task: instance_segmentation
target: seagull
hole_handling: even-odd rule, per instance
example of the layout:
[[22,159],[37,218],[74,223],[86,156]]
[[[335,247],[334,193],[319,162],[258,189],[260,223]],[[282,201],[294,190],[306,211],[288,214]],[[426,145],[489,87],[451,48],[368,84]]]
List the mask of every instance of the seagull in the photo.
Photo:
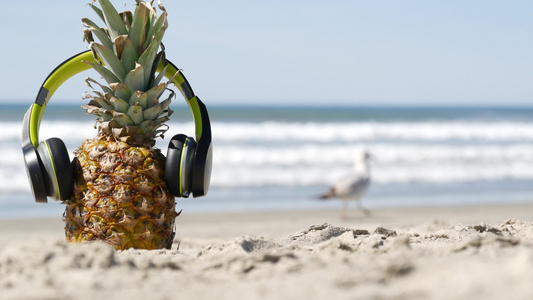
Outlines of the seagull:
[[369,215],[370,211],[362,207],[361,202],[361,198],[366,192],[370,184],[370,170],[368,161],[372,157],[367,151],[363,150],[357,154],[355,161],[354,169],[352,173],[342,178],[330,187],[328,192],[318,198],[325,200],[331,198],[338,198],[343,200],[343,208],[341,216],[342,219],[346,219],[346,215],[348,207],[348,200],[354,200],[357,202],[358,208],[362,210],[365,215]]

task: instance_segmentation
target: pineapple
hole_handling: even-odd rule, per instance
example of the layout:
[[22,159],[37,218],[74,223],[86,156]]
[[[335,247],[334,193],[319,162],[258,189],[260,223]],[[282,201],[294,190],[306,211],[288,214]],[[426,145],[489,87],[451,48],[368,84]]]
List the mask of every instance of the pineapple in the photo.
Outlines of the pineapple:
[[[173,243],[175,218],[179,215],[175,209],[175,197],[169,192],[164,179],[164,156],[155,147],[155,138],[161,137],[167,128],[165,124],[172,112],[169,105],[174,92],[170,91],[167,99],[159,102],[171,81],[161,83],[166,67],[158,74],[157,67],[165,61],[162,39],[167,26],[167,13],[159,2],[161,13],[157,17],[153,2],[138,1],[134,14],[130,12],[118,13],[109,0],[98,0],[100,7],[89,4],[107,27],[101,28],[92,21],[85,18],[81,20],[85,27],[84,36],[97,61],[86,61],[108,84],[101,84],[89,77],[85,80],[89,87],[97,86],[102,90],[86,92],[83,98],[89,100],[83,107],[87,113],[97,115],[98,133],[96,137],[84,141],[74,154],[73,166],[75,175],[73,196],[67,201],[64,215],[66,239],[71,242],[99,240],[109,243],[116,249],[136,248],[141,249],[169,248]],[[98,38],[99,43],[94,41],[93,35]]]

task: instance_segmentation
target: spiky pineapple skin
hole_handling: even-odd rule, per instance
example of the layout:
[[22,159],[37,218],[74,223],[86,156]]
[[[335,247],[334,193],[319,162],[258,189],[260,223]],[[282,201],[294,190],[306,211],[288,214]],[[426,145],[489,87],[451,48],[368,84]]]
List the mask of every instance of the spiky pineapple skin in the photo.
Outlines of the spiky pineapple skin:
[[97,240],[105,241],[118,250],[131,248],[142,249],[153,249],[170,248],[174,237],[174,224],[176,216],[174,196],[168,191],[164,178],[164,157],[158,149],[139,146],[131,146],[124,142],[108,141],[104,136],[86,140],[75,152],[75,157],[73,161],[75,176],[74,192],[70,200],[66,202],[66,209],[64,215],[66,239],[71,242],[81,242]]

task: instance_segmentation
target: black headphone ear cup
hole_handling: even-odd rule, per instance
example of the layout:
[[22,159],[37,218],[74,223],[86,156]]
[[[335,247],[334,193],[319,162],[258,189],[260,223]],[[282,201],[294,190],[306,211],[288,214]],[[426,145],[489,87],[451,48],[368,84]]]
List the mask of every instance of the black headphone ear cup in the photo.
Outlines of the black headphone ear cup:
[[58,138],[52,138],[40,143],[37,149],[40,159],[45,171],[43,175],[47,194],[50,197],[55,200],[68,200],[71,195],[73,187],[73,173],[67,149],[64,143]]
[[196,147],[196,143],[193,138],[187,136],[182,134],[178,134],[173,137],[169,143],[165,165],[165,177],[169,191],[176,197],[188,197],[191,191],[192,170],[195,158]]
[[169,143],[165,165],[165,179],[169,190],[174,196],[178,197],[182,197],[181,179],[180,181],[181,169],[181,163],[182,151],[185,143],[187,139],[187,136],[182,134],[177,134],[172,137]]

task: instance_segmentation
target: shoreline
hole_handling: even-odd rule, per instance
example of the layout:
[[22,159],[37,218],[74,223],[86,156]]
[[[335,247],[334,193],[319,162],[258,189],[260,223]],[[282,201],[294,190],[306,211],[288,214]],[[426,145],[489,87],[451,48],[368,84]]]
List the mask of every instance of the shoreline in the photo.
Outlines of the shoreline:
[[[446,220],[451,223],[463,223],[467,224],[482,223],[500,223],[510,219],[516,219],[533,222],[533,203],[514,203],[506,204],[463,205],[453,206],[407,206],[388,208],[376,208],[371,210],[370,216],[365,216],[359,211],[355,209],[348,210],[348,220],[340,220],[340,209],[314,210],[300,210],[252,212],[219,212],[192,213],[183,212],[176,220],[176,237],[223,238],[252,234],[269,237],[281,237],[295,232],[308,226],[326,223],[338,226],[351,227],[394,227],[405,228],[413,225],[440,220]],[[52,235],[63,237],[63,222],[60,215],[58,218],[31,218],[9,219],[0,220],[0,241],[6,237],[20,237]],[[205,232],[204,228],[208,226],[211,230]]]

